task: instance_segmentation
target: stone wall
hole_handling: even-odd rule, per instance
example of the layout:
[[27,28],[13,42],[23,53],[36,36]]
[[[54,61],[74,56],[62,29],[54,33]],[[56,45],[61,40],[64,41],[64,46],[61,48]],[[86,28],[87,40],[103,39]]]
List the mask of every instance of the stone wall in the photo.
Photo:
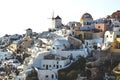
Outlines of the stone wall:
[[71,48],[78,48],[82,47],[82,41],[73,37],[70,36],[69,35],[68,40],[71,46]]

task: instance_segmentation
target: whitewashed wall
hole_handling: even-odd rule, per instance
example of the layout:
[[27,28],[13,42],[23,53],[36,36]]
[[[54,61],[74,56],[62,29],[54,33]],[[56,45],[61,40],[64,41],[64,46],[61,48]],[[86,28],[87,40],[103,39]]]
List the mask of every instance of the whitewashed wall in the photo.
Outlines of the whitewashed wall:
[[104,43],[111,42],[113,42],[115,38],[114,32],[112,31],[106,31],[104,35]]
[[40,67],[41,65],[41,60],[43,60],[44,56],[48,54],[50,54],[50,52],[48,51],[44,52],[39,52],[37,56],[36,54],[36,58],[33,59],[33,63],[32,66],[36,67]]
[[82,49],[80,50],[74,50],[62,51],[54,51],[56,50],[52,51],[52,53],[60,55],[66,57],[70,56],[72,53],[73,59],[77,59],[77,58],[79,55],[85,57],[89,56],[88,55],[87,49]]
[[[48,66],[48,69],[55,69],[63,68],[69,64],[70,62],[70,60],[68,59],[64,60],[41,60],[41,67],[42,69],[46,69],[46,66]],[[58,68],[57,67],[58,65]]]
[[[39,80],[57,80],[57,74],[54,72],[50,70],[38,70],[38,76]],[[46,77],[47,76],[49,77]],[[53,77],[52,78],[52,76],[53,76]]]

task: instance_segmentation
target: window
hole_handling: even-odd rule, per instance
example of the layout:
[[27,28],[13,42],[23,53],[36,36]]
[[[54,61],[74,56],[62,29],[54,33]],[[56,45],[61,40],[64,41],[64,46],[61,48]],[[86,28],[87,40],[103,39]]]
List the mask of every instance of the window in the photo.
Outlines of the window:
[[17,61],[13,61],[13,63],[19,63],[19,61],[15,60]]
[[45,67],[45,65],[42,66]]
[[59,67],[59,65],[57,65],[57,70]]
[[86,42],[86,45],[88,45],[88,42]]
[[71,33],[74,35],[74,32]]
[[97,27],[100,28],[100,26]]
[[51,77],[53,80],[54,76],[53,73]]
[[108,38],[108,34],[106,37]]
[[48,75],[44,76],[47,78],[48,78]]
[[48,65],[46,65],[46,69],[48,69]]
[[52,66],[55,67],[55,64]]
[[62,65],[60,65],[60,68],[62,68]]
[[116,35],[116,37],[120,37],[120,35]]
[[55,49],[55,47],[52,48]]
[[57,65],[59,63],[57,60]]
[[48,66],[51,67],[51,65]]

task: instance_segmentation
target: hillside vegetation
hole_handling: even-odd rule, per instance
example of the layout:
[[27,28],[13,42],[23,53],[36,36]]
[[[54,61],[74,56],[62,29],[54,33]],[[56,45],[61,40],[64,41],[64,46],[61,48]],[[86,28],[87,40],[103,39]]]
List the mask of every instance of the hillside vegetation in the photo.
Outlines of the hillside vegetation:
[[75,80],[77,78],[78,74],[79,74],[85,70],[85,65],[86,61],[85,58],[81,57],[79,57],[79,59],[71,64],[70,66],[64,69],[59,70],[58,73],[58,80]]

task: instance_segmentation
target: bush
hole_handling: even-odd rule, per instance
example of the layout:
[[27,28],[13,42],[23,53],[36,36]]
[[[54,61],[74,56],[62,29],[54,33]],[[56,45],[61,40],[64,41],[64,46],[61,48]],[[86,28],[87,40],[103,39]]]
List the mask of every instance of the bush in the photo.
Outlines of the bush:
[[75,80],[76,79],[78,74],[85,70],[85,65],[86,61],[85,58],[81,57],[79,57],[79,59],[73,63],[68,67],[64,69],[59,70],[58,73],[58,80]]
[[75,80],[76,79],[78,75],[78,71],[72,70],[67,74],[67,78],[69,79],[66,80]]

